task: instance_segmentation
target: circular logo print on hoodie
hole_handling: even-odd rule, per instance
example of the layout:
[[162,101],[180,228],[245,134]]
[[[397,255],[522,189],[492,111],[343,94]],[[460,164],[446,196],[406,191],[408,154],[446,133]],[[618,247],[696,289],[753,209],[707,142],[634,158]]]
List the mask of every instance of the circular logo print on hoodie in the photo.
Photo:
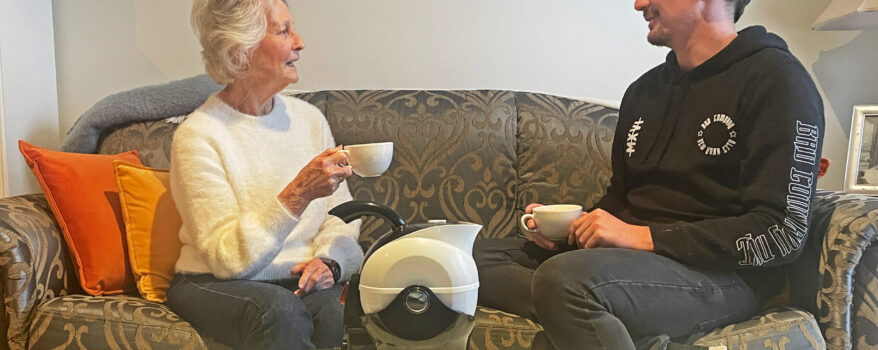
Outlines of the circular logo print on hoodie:
[[697,135],[697,146],[705,155],[712,156],[718,156],[728,153],[736,144],[737,133],[735,129],[735,124],[732,118],[724,114],[716,114],[705,119],[700,125]]

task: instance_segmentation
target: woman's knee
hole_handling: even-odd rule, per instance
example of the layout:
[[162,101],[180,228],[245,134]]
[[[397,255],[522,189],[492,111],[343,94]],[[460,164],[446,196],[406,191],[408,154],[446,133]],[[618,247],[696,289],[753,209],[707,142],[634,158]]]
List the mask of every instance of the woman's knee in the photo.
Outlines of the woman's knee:
[[307,296],[302,300],[310,313],[312,318],[316,322],[320,322],[325,325],[342,324],[344,310],[344,306],[339,302],[344,288],[342,285],[335,285],[328,289],[317,291]]
[[269,291],[263,290],[258,295],[254,295],[242,306],[243,324],[246,328],[241,331],[245,334],[243,343],[245,347],[254,346],[265,348],[308,348],[313,347],[310,340],[314,330],[314,325],[311,316],[301,299],[292,292],[281,287]]
[[282,287],[279,287],[268,292],[264,291],[251,297],[247,307],[251,309],[247,312],[258,314],[258,320],[267,325],[283,324],[292,325],[298,325],[304,323],[311,324],[311,317],[305,305],[301,299],[292,292]]

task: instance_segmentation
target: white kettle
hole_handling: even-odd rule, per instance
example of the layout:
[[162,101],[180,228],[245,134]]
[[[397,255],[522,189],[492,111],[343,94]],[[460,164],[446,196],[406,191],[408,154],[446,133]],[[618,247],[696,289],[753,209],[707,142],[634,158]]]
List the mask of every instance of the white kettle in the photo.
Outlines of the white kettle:
[[377,349],[464,349],[471,330],[478,297],[478,274],[472,255],[472,244],[483,226],[471,223],[450,223],[443,220],[432,220],[427,223],[408,224],[391,208],[373,202],[350,201],[333,208],[329,213],[348,223],[364,215],[379,215],[391,222],[393,229],[376,240],[367,252],[359,274],[353,276],[347,289],[345,309],[345,338],[349,348],[366,339],[361,333],[365,333]]

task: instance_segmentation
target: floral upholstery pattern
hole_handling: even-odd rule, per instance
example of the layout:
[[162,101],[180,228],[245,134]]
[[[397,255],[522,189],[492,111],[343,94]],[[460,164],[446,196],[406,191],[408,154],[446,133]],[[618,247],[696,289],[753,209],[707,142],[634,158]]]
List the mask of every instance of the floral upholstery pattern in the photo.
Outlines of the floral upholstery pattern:
[[98,146],[98,153],[105,154],[115,154],[133,149],[137,149],[142,163],[147,166],[159,169],[168,169],[170,164],[170,154],[172,135],[184,118],[182,116],[164,120],[136,123],[110,130],[102,136]]
[[878,348],[878,270],[876,262],[878,249],[871,247],[878,239],[878,197],[836,192],[820,191],[811,207],[816,219],[829,221],[819,250],[818,283],[812,286],[819,286],[816,295],[815,315],[824,333],[828,349],[874,349]]
[[[385,91],[366,90],[317,92],[296,95],[323,110],[339,144],[394,141],[394,158],[389,171],[381,177],[349,179],[354,197],[381,202],[397,209],[409,223],[439,218],[484,224],[483,237],[500,237],[519,233],[515,221],[529,202],[559,203],[575,202],[590,206],[603,195],[611,174],[609,152],[618,113],[611,108],[544,94],[486,90],[460,91]],[[212,340],[198,334],[163,305],[149,302],[135,296],[90,297],[82,295],[64,241],[42,194],[0,199],[0,262],[5,312],[2,320],[6,330],[0,349],[49,348],[187,348],[196,349],[221,347]],[[791,279],[792,304],[811,313],[788,309],[773,311],[754,319],[757,325],[789,333],[783,322],[794,317],[803,336],[813,314],[822,331],[827,349],[878,349],[878,251],[871,247],[877,236],[878,197],[821,191],[812,205],[813,228],[808,244],[813,245],[794,265],[803,271]],[[145,165],[167,169],[172,135],[182,118],[122,125],[101,135],[100,153],[114,153],[137,148]],[[479,307],[469,345],[470,349],[528,349],[541,326],[519,316]],[[389,228],[379,220],[365,221],[360,243],[367,246]],[[782,334],[763,348],[791,349],[797,344],[815,347],[812,342],[785,342]],[[742,323],[711,332],[700,340],[746,328]]]
[[69,295],[50,300],[39,306],[31,325],[29,346],[33,348],[126,349],[136,348],[167,349],[200,349],[226,347],[218,343],[206,343],[190,325],[168,309],[165,305],[148,301],[139,297],[131,296],[96,297],[81,295]]
[[49,207],[42,194],[27,195],[0,199],[0,271],[2,271],[2,288],[5,310],[2,320],[6,332],[2,333],[4,342],[0,344],[0,348],[21,349],[26,348],[28,337],[28,329],[36,307],[44,302],[69,293],[81,292],[72,267],[70,256],[64,245],[60,230]]
[[517,217],[524,214],[524,209],[529,203],[560,204],[568,203],[581,204],[586,209],[595,204],[606,192],[612,173],[610,157],[611,147],[619,111],[604,106],[543,94],[517,94],[516,103],[519,116],[518,138],[519,142],[517,149],[519,190],[516,196]]
[[[431,219],[474,222],[483,225],[487,236],[503,236],[514,228],[513,201],[516,183],[514,170],[516,117],[513,93],[497,91],[334,91],[327,94],[326,115],[337,143],[342,145],[390,141],[394,142],[393,160],[387,174],[372,178],[353,177],[348,184],[355,199],[376,201],[396,209],[407,222],[424,222]],[[389,225],[376,218],[367,218],[363,224],[363,243],[369,243],[389,230]]]
[[496,310],[480,307],[478,307],[475,317],[475,326],[468,343],[468,350],[495,349],[530,349],[534,338],[538,332],[542,330],[541,326],[528,319],[512,314]]
[[878,276],[878,249],[870,248],[863,255],[855,270],[853,285],[853,295],[851,307],[851,321],[852,325],[850,333],[853,337],[852,344],[854,349],[878,349],[878,312]]
[[695,341],[694,345],[709,346],[717,346],[724,345],[729,350],[762,349],[825,349],[826,347],[817,324],[812,315],[804,311],[793,308],[785,307],[754,317],[750,320],[731,325],[712,331]]

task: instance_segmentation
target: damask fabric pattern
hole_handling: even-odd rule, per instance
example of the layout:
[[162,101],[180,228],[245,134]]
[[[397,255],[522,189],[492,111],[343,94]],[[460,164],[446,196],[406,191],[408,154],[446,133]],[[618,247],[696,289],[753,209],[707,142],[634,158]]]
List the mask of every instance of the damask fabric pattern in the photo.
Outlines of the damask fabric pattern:
[[870,247],[865,253],[856,268],[853,284],[852,320],[853,318],[852,333],[853,337],[852,342],[855,349],[878,349],[878,247]]
[[490,350],[499,349],[509,350],[516,349],[530,349],[533,343],[534,338],[538,332],[542,330],[541,326],[528,319],[517,315],[482,307],[478,307],[475,317],[475,326],[468,342],[468,350],[479,350],[486,349]]
[[0,348],[19,349],[27,348],[28,328],[36,305],[65,294],[81,292],[79,285],[74,279],[73,269],[59,229],[50,208],[42,194],[27,195],[0,199],[0,269],[2,269],[2,288],[5,310],[2,320],[6,332],[1,332],[3,340]]
[[47,349],[63,348],[98,349],[228,349],[228,347],[200,335],[191,325],[169,310],[164,304],[152,302],[135,296],[103,296],[69,295],[53,299],[39,306],[35,317],[31,325],[30,348]]
[[[352,177],[349,183],[354,199],[376,201],[396,209],[408,223],[422,222],[432,219],[474,222],[484,226],[483,236],[503,236],[515,228],[514,206],[515,182],[516,113],[514,104],[515,94],[510,92],[480,90],[476,91],[332,91],[327,95],[326,114],[336,142],[343,145],[390,141],[394,142],[393,162],[384,176],[370,178]],[[363,222],[361,242],[366,247],[379,236],[389,230],[389,225],[377,218],[368,218]]]
[[[39,306],[31,327],[30,348],[47,349],[63,348],[96,349],[229,349],[225,345],[198,333],[190,324],[169,310],[164,304],[152,302],[133,296],[100,296],[70,295],[53,299]],[[468,349],[529,349],[534,336],[541,328],[532,321],[510,314],[479,307],[476,312],[476,324],[469,341]]]
[[184,118],[183,116],[156,121],[138,122],[107,131],[101,138],[98,147],[98,154],[115,154],[134,149],[138,150],[141,162],[146,166],[158,169],[168,169],[170,164],[170,152],[172,135]]
[[525,207],[531,203],[556,204],[581,204],[587,210],[605,194],[612,173],[610,157],[612,140],[618,119],[618,110],[603,106],[555,96],[532,93],[518,93],[515,98],[519,116],[517,157],[518,161],[518,192],[515,199],[517,217],[521,216]]
[[[338,144],[350,144],[391,140],[395,142],[394,160],[386,176],[371,178],[354,177],[349,180],[354,197],[377,201],[397,208],[409,222],[438,218],[478,222],[488,227],[483,236],[500,237],[519,232],[514,221],[528,202],[580,202],[590,206],[602,195],[610,175],[609,148],[618,113],[610,108],[548,95],[500,91],[332,91],[296,95],[320,108],[328,116]],[[161,343],[186,338],[170,326],[160,329],[143,318],[170,320],[170,316],[157,305],[138,298],[111,297],[99,303],[85,296],[55,297],[82,293],[69,271],[73,271],[54,219],[41,194],[0,199],[0,264],[4,272],[3,292],[6,304],[6,344],[13,349],[25,348],[30,325],[30,345],[57,344],[99,344],[90,348],[106,348],[111,339],[118,344],[137,344],[138,331],[153,349],[152,338]],[[878,312],[875,298],[878,251],[869,248],[878,233],[878,198],[820,191],[811,208],[818,232],[827,232],[813,236],[816,249],[813,269],[820,269],[819,281],[792,281],[794,289],[809,292],[818,322],[825,332],[829,349],[878,349]],[[144,122],[121,126],[104,134],[99,152],[111,154],[137,148],[145,165],[167,169],[172,135],[181,117],[166,121]],[[540,326],[515,315],[479,308],[470,349],[527,349]],[[365,247],[388,228],[379,220],[366,221],[361,239]],[[35,306],[52,300],[35,314]],[[201,343],[210,346],[212,340],[201,337]],[[74,317],[81,310],[87,317]]]
[[878,239],[878,197],[827,191],[820,191],[811,205],[815,221],[825,220],[826,231],[820,246],[818,283],[819,289],[816,293],[816,317],[824,333],[828,349],[878,349],[878,297],[875,293],[878,282],[875,262],[878,249],[869,249]]
[[812,315],[804,311],[793,308],[784,307],[753,318],[751,320],[731,325],[712,331],[698,339],[694,344],[704,346],[726,346],[728,350],[765,349],[813,349],[817,350],[826,348],[818,326]]

